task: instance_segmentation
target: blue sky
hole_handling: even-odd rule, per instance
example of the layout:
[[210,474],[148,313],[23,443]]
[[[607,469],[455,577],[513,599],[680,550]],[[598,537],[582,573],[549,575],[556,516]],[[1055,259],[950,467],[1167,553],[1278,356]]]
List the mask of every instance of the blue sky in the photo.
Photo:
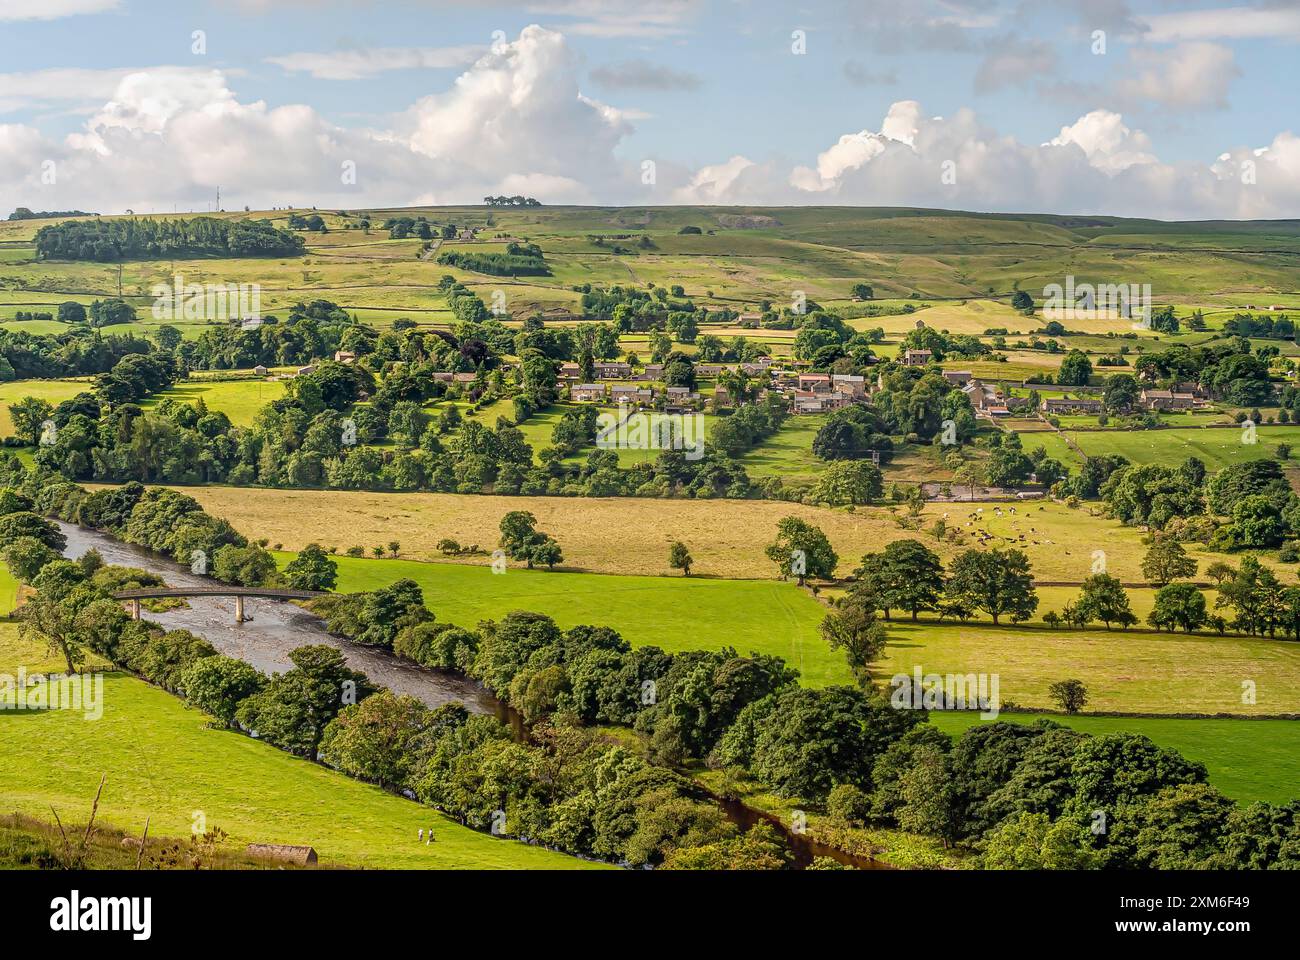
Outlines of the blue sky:
[[[0,201],[40,194],[112,208],[204,196],[217,179],[256,206],[312,188],[325,204],[472,200],[483,191],[529,188],[551,202],[921,203],[978,208],[1140,213],[1170,217],[1300,215],[1300,143],[1295,142],[1300,3],[935,0],[782,3],[692,0],[657,4],[610,0],[540,0],[536,3],[326,0],[5,0],[0,5],[0,158],[28,169],[0,180]],[[333,172],[348,157],[371,175],[342,191]],[[46,183],[36,173],[48,161],[66,169],[62,182]],[[315,160],[295,153],[294,136],[320,144]],[[646,159],[658,165],[652,190],[640,180]],[[280,182],[270,167],[292,153]],[[955,183],[936,173],[947,157]],[[462,75],[477,93],[457,91]]]

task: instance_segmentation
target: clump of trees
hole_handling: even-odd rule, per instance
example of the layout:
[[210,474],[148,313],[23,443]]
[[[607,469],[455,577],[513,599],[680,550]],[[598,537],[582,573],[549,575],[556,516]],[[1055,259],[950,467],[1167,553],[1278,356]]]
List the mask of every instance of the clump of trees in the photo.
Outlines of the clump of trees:
[[527,568],[532,569],[536,563],[551,569],[563,559],[562,549],[554,537],[536,529],[536,518],[530,511],[511,511],[502,518],[499,526],[501,534],[500,545],[510,559],[525,562]]
[[305,247],[303,238],[291,232],[278,229],[268,221],[198,217],[191,219],[91,219],[71,220],[42,227],[36,232],[35,245],[38,258],[49,260],[85,260],[102,262],[165,259],[177,257],[281,257],[301,255]]
[[438,264],[498,276],[549,276],[551,271],[539,246],[531,243],[512,242],[507,245],[504,253],[473,250],[450,249],[440,252],[437,259]]

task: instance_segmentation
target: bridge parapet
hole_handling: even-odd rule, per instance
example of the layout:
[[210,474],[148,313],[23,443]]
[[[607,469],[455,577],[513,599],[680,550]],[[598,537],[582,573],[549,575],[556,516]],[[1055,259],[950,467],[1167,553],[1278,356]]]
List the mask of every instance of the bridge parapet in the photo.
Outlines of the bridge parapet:
[[325,592],[270,588],[253,588],[223,585],[210,587],[166,588],[143,588],[116,592],[112,595],[114,599],[129,602],[132,619],[140,620],[140,600],[197,597],[234,597],[236,601],[236,623],[245,622],[244,599],[249,598],[284,600],[306,600],[324,596]]

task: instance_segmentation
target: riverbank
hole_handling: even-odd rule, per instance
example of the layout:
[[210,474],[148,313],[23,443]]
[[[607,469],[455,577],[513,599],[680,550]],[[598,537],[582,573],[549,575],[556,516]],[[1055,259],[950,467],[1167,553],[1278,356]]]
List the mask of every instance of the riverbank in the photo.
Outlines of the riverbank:
[[[97,821],[138,837],[148,817],[152,835],[189,837],[193,829],[220,829],[230,835],[229,847],[253,842],[313,845],[323,866],[405,869],[586,869],[606,866],[470,829],[433,810],[238,733],[209,726],[209,718],[162,689],[120,672],[104,675],[102,717],[89,722],[76,710],[0,711],[0,768],[11,772],[0,786],[0,810],[48,818],[53,807],[65,823],[85,823],[101,776],[107,775]],[[58,660],[48,658],[43,644],[20,640],[16,623],[0,623],[0,671],[58,668]],[[434,829],[435,843],[419,843],[417,831]]]

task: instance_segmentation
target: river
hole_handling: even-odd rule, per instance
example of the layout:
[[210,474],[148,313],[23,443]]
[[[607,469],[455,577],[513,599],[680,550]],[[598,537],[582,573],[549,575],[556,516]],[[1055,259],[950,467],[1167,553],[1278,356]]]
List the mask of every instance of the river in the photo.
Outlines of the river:
[[[382,649],[360,645],[330,634],[320,618],[293,604],[276,600],[245,599],[245,614],[252,620],[236,625],[233,598],[197,597],[188,599],[189,608],[157,613],[144,611],[141,615],[167,629],[186,629],[209,642],[220,653],[246,662],[266,673],[280,673],[292,668],[288,655],[294,648],[309,644],[326,644],[342,651],[349,666],[396,693],[412,695],[431,708],[457,702],[473,712],[494,715],[510,722],[506,706],[472,680],[422,667]],[[94,547],[107,563],[143,569],[159,575],[172,587],[215,586],[216,580],[191,573],[188,568],[156,554],[97,531],[61,522],[57,524],[68,540],[64,555],[75,560]]]
[[[265,673],[285,672],[293,666],[287,655],[293,648],[309,644],[326,644],[342,651],[349,666],[396,693],[412,695],[430,707],[456,703],[475,713],[494,715],[511,726],[517,737],[524,733],[520,716],[474,681],[416,665],[383,649],[359,645],[329,633],[321,619],[290,602],[245,598],[246,623],[235,624],[234,598],[196,597],[186,599],[190,607],[158,613],[143,611],[143,617],[167,629],[185,629],[209,642],[219,653],[245,661]],[[161,576],[170,587],[212,587],[218,581],[192,573],[186,567],[143,548],[122,542],[102,532],[56,521],[68,541],[63,555],[75,560],[94,547],[106,563],[146,570]],[[815,856],[829,856],[842,863],[864,869],[887,869],[887,864],[827,847],[789,830],[778,818],[733,801],[715,799],[728,817],[746,830],[758,822],[769,822],[793,849],[796,868],[805,868]]]

